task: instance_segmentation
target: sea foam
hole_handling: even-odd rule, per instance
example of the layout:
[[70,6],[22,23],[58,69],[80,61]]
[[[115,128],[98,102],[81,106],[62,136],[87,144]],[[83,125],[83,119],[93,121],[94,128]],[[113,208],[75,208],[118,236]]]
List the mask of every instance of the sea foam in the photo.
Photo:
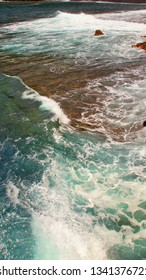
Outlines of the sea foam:
[[7,186],[7,195],[13,204],[15,205],[20,203],[18,196],[19,194],[19,189],[11,182],[9,182]]
[[57,102],[50,98],[43,96],[39,95],[38,93],[34,91],[34,93],[31,89],[27,89],[27,90],[23,92],[22,97],[24,99],[33,99],[34,101],[38,101],[42,104],[39,105],[39,109],[43,111],[50,111],[54,115],[53,119],[56,120],[58,119],[60,123],[61,124],[68,125],[70,121],[68,117],[65,115],[63,111],[60,107]]

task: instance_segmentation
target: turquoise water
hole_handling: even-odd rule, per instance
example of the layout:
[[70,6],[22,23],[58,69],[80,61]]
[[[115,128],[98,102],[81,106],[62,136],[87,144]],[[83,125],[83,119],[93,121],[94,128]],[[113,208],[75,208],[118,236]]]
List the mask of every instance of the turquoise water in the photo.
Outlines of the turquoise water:
[[[100,5],[100,13],[91,14],[94,7],[90,7],[90,16],[87,12],[75,14],[70,14],[71,3],[60,3],[60,10],[54,16],[24,21],[6,22],[2,25],[1,50],[2,72],[0,76],[0,159],[0,195],[1,220],[0,227],[0,259],[146,259],[146,201],[145,197],[146,181],[146,169],[145,128],[142,128],[142,123],[145,118],[145,107],[146,103],[145,92],[145,55],[143,51],[130,48],[133,42],[140,39],[141,35],[146,35],[146,28],[144,20],[146,12],[145,5],[133,7],[134,11],[127,5],[122,6],[117,5],[116,14],[114,4]],[[33,89],[41,82],[47,86],[47,90],[53,92],[48,97]],[[106,34],[96,42],[95,36],[91,36],[98,25]],[[60,86],[50,84],[56,77],[60,77]],[[29,81],[30,76],[34,84],[32,89],[23,79]],[[28,63],[27,77],[24,72],[24,60]],[[20,12],[25,6],[16,5],[15,9]],[[21,70],[14,65],[21,59]],[[36,68],[36,72],[31,72],[32,63]],[[29,9],[34,11],[34,6],[30,4]],[[78,125],[73,126],[72,117]],[[39,55],[41,55],[41,67],[39,63]],[[76,84],[80,81],[84,79],[84,83]],[[66,7],[66,11],[62,11],[62,7]]]

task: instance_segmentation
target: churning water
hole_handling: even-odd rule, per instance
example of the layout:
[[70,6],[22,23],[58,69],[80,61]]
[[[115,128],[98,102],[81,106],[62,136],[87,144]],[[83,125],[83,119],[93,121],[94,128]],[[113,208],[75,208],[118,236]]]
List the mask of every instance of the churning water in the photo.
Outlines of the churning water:
[[[0,259],[146,259],[146,147],[146,131],[142,124],[146,117],[146,77],[145,68],[146,56],[143,50],[131,48],[131,45],[144,40],[140,37],[146,35],[146,6],[105,3],[76,3],[66,2],[62,3],[12,4],[1,2],[1,39],[0,110],[1,114],[0,123],[0,226]],[[101,29],[105,35],[98,37],[93,36],[95,29]]]

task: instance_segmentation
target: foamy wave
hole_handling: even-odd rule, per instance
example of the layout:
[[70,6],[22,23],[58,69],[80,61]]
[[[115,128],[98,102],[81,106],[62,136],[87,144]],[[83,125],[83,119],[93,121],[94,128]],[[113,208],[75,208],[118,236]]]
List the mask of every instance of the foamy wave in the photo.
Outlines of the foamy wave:
[[26,85],[24,83],[19,77],[15,76],[13,76],[5,75],[5,76],[13,78],[19,81],[24,87],[23,89],[25,89],[22,94],[21,98],[24,99],[29,99],[40,102],[39,109],[43,111],[48,111],[52,113],[53,115],[53,116],[52,120],[54,121],[59,120],[60,124],[67,125],[71,122],[70,121],[69,118],[68,118],[60,107],[58,103],[52,99],[44,96],[39,95],[39,93],[33,90]]
[[35,33],[40,31],[40,30],[49,32],[51,30],[67,30],[71,28],[73,29],[77,29],[92,28],[90,27],[96,24],[96,18],[92,15],[88,15],[84,13],[77,14],[58,11],[57,10],[54,17],[40,19],[28,21],[26,22],[14,23],[9,25],[5,27],[7,29],[20,31],[25,28],[27,30],[31,30]]
[[37,92],[34,91],[33,93],[31,89],[27,89],[24,93],[23,91],[22,98],[25,99],[30,99],[41,102],[41,105],[39,105],[39,109],[43,111],[49,111],[53,113],[54,115],[53,119],[56,120],[58,119],[60,123],[61,124],[68,125],[70,121],[58,104],[58,103],[54,101],[54,100],[44,96],[40,96]]
[[31,21],[12,24],[5,27],[7,29],[21,31],[24,29],[32,32],[33,33],[38,34],[43,31],[45,35],[52,31],[75,30],[83,30],[92,29],[93,31],[98,28],[99,28],[106,32],[110,30],[123,31],[133,31],[146,32],[146,26],[142,19],[145,18],[146,13],[145,9],[140,11],[135,11],[116,13],[107,14],[89,15],[83,13],[77,14],[70,13],[58,11],[55,13],[55,17],[40,19],[35,20]]

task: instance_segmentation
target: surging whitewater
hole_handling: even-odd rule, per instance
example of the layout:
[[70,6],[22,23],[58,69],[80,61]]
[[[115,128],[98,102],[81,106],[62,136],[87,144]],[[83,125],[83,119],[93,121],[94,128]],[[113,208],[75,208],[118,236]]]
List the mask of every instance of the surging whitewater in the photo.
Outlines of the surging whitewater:
[[[0,96],[1,124],[0,149],[2,178],[1,183],[1,207],[1,259],[146,259],[146,240],[145,236],[146,220],[146,205],[145,196],[146,174],[145,129],[141,126],[145,118],[145,107],[146,103],[145,92],[145,54],[142,50],[132,49],[131,45],[142,40],[141,36],[145,35],[146,29],[144,18],[145,12],[144,7],[139,11],[132,11],[110,12],[106,10],[111,4],[106,4],[105,13],[100,13],[88,15],[84,12],[77,14],[66,11],[59,11],[59,6],[48,17],[6,24],[1,27],[2,73],[0,77]],[[97,27],[104,32],[104,36],[98,38],[93,35]],[[76,5],[71,2],[65,5]],[[105,3],[100,3],[102,8]],[[55,3],[51,5],[63,5]]]

